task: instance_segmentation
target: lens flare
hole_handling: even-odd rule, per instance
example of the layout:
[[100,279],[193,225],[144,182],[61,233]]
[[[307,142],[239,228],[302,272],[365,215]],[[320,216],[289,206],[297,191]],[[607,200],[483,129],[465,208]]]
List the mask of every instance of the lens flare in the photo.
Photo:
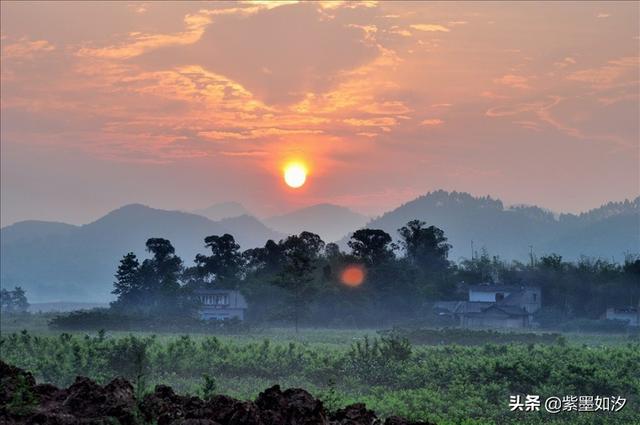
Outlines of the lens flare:
[[351,287],[355,287],[359,286],[363,283],[365,276],[365,272],[363,267],[359,265],[348,265],[342,272],[340,276],[341,282],[345,285]]

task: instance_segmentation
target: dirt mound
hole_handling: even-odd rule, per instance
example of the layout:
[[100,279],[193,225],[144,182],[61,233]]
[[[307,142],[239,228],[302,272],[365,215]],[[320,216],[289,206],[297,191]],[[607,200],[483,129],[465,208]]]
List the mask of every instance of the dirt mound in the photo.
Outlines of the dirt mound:
[[177,395],[169,386],[159,385],[141,401],[136,401],[132,384],[119,377],[103,387],[86,377],[78,377],[72,385],[65,389],[46,384],[37,385],[33,376],[29,373],[0,361],[0,424],[39,424],[43,425],[110,424],[133,425],[152,423],[159,425],[390,425],[415,425],[422,424],[395,417],[389,418],[383,422],[362,403],[354,404],[330,414],[320,401],[303,389],[288,389],[283,391],[276,385],[259,394],[255,402],[241,401],[220,394],[205,401],[199,398]]

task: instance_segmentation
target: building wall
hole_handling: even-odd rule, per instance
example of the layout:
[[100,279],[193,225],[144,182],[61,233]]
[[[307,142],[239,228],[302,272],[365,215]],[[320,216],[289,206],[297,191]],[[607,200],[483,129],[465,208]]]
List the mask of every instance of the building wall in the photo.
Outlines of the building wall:
[[474,302],[496,302],[496,296],[499,292],[505,298],[511,293],[506,291],[479,291],[469,290],[469,301]]
[[524,302],[520,306],[524,308],[528,313],[534,313],[541,308],[541,290],[538,288],[527,288],[524,292]]
[[244,309],[224,308],[219,308],[206,306],[202,306],[200,310],[200,318],[204,320],[222,320],[236,318],[240,320],[244,320]]
[[616,312],[613,308],[607,309],[605,317],[609,320],[619,320],[628,322],[632,326],[639,326],[639,320],[638,313],[634,312]]

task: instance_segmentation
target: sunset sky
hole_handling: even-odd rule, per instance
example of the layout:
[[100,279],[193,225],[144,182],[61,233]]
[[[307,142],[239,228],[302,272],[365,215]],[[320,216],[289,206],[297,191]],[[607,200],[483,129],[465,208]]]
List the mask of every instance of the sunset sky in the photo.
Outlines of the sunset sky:
[[[445,189],[499,197],[508,204],[535,204],[557,211],[581,211],[640,194],[639,87],[640,6],[638,2],[530,3],[270,3],[252,2],[230,3],[13,3],[1,3],[1,210],[2,226],[29,218],[84,223],[126,203],[137,202],[160,208],[191,210],[216,202],[237,201],[262,217],[322,202],[340,204],[372,216],[432,190]],[[306,184],[300,189],[286,188],[281,167],[290,160],[302,161],[310,169]]]

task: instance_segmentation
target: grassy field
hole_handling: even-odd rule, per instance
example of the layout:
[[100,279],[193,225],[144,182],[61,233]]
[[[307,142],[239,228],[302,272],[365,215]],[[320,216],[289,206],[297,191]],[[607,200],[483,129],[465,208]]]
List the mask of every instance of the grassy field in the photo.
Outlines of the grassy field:
[[[624,335],[599,335],[569,334],[553,343],[540,344],[524,343],[495,344],[488,336],[486,343],[467,346],[448,344],[444,336],[442,345],[412,344],[398,338],[380,338],[375,329],[332,330],[322,329],[304,329],[297,333],[287,328],[255,328],[238,335],[170,334],[152,335],[148,333],[62,333],[50,331],[46,326],[46,316],[30,316],[20,319],[2,320],[0,354],[3,360],[33,372],[39,381],[67,385],[78,375],[90,376],[103,384],[115,376],[124,376],[133,381],[141,394],[159,383],[169,384],[181,393],[202,394],[205,375],[215,378],[216,392],[251,400],[262,390],[276,383],[284,387],[302,387],[324,400],[329,407],[336,408],[354,402],[363,402],[383,416],[395,414],[415,419],[426,419],[441,424],[541,424],[545,423],[614,424],[640,423],[640,343]],[[621,412],[604,414],[569,412],[557,415],[542,413],[511,413],[508,407],[509,395],[537,394],[543,397],[571,395],[619,395],[630,399]]]

